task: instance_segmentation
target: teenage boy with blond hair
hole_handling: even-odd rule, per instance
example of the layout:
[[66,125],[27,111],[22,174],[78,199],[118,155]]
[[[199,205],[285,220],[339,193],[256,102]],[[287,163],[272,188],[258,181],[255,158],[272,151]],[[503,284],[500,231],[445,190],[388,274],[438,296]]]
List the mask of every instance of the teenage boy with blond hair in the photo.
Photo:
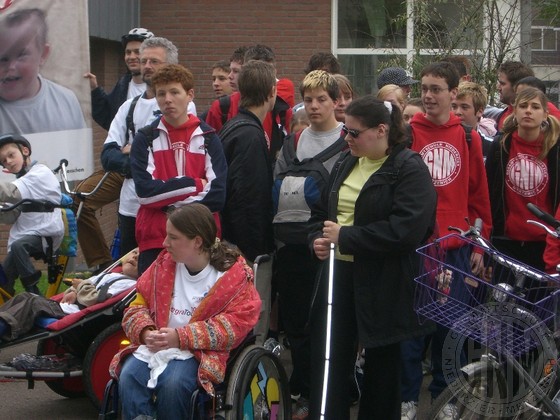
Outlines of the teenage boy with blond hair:
[[[312,298],[312,293],[318,261],[312,254],[307,244],[308,221],[314,204],[312,197],[308,197],[302,185],[302,178],[290,172],[291,164],[313,158],[318,159],[329,174],[346,144],[341,134],[342,124],[336,120],[335,112],[339,90],[336,80],[332,75],[322,70],[315,70],[307,74],[300,87],[305,109],[310,122],[310,126],[287,137],[276,161],[275,172],[274,198],[275,214],[273,227],[278,249],[276,257],[276,276],[280,297],[280,312],[285,330],[291,345],[291,352],[293,367],[290,383],[292,394],[301,394],[293,418],[301,420],[306,418],[309,412],[310,380],[314,380],[311,374],[311,356],[310,333],[306,327]],[[314,197],[316,204],[321,198],[321,193]],[[319,153],[324,157],[319,160]]]
[[456,98],[452,101],[451,106],[453,113],[460,118],[462,122],[476,130],[482,140],[482,146],[483,156],[486,157],[496,131],[494,127],[494,121],[490,119],[481,117],[487,105],[487,92],[484,87],[476,83],[467,81],[459,84]]

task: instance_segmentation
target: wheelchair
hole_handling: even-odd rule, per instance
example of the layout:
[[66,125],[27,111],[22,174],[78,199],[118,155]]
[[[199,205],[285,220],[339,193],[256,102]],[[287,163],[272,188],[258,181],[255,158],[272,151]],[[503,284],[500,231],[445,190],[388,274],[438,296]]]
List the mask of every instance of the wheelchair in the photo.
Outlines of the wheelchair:
[[[216,395],[212,397],[205,393],[202,388],[196,389],[191,398],[191,420],[222,419],[226,420],[249,419],[276,419],[280,420],[291,419],[291,400],[287,375],[278,357],[262,347],[253,344],[254,339],[248,339],[233,351],[227,365],[226,378],[223,383],[216,385]],[[99,420],[112,420],[118,418],[119,412],[118,381],[112,378],[106,385],[103,401],[100,409]]]
[[[255,344],[255,336],[251,333],[241,345],[232,350],[226,368],[225,380],[220,384],[215,385],[215,394],[212,398],[200,386],[193,394],[191,398],[191,420],[220,419],[227,420],[249,419],[262,420],[282,420],[291,419],[291,398],[287,374],[278,356],[261,346]],[[107,420],[118,419],[119,413],[118,380],[110,379],[106,386],[98,420]],[[254,265],[255,279],[257,281],[258,264],[270,260],[270,255],[257,257]]]

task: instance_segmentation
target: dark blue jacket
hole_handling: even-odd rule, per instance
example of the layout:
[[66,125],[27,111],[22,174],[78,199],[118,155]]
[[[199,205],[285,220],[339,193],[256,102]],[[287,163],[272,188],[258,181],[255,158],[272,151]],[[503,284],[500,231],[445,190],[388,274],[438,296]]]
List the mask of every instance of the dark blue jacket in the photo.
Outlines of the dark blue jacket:
[[92,117],[102,128],[109,130],[111,123],[119,108],[127,99],[129,84],[132,79],[132,75],[128,73],[119,79],[112,91],[110,93],[106,93],[102,87],[98,87],[91,91],[92,107]]

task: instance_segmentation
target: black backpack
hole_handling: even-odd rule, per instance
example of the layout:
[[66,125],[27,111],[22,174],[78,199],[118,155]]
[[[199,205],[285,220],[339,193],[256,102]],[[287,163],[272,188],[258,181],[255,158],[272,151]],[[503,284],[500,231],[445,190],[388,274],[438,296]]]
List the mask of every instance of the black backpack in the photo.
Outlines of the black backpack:
[[324,191],[327,187],[330,173],[323,165],[326,161],[339,154],[346,148],[346,143],[342,136],[333,144],[313,157],[301,160],[297,159],[296,150],[301,132],[288,136],[284,142],[282,149],[282,154],[287,165],[285,169],[276,174],[273,185],[273,203],[274,213],[273,226],[276,240],[290,244],[307,244],[308,223],[312,208],[319,205]]
[[[286,133],[285,129],[286,125],[287,112],[290,108],[289,104],[281,98],[277,96],[273,110],[271,111],[272,117],[272,136],[270,139],[270,154],[273,165],[276,160],[277,154],[281,148],[286,137]],[[218,98],[221,115],[222,126],[225,125],[228,120],[228,115],[231,104],[231,100],[229,95]],[[222,137],[221,132],[219,137]]]

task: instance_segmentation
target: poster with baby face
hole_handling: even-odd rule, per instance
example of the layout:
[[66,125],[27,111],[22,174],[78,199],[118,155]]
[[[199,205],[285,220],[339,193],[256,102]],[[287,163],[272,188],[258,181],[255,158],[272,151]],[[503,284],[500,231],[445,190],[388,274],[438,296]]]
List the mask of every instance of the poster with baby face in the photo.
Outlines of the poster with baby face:
[[[91,100],[89,84],[82,76],[89,68],[89,42],[87,8],[87,0],[0,0],[0,137],[11,133],[22,135],[30,142],[32,150],[31,160],[43,163],[54,169],[63,158],[69,162],[68,173],[70,180],[84,179],[94,171],[91,120]],[[14,175],[7,173],[5,167],[0,180],[13,179]],[[2,162],[2,151],[0,146],[0,165]]]

